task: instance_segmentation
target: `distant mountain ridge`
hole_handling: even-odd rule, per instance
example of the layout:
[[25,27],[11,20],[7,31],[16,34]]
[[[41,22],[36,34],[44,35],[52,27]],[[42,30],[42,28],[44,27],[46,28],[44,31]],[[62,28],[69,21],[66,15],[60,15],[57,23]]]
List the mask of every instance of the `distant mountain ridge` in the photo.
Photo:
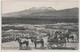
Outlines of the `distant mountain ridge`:
[[39,12],[45,12],[50,11],[54,11],[56,10],[51,7],[37,7],[39,8],[35,7],[32,7],[32,8],[21,11],[10,13],[8,13],[1,16],[4,17],[20,17],[26,15],[28,15],[32,13]]
[[34,7],[30,8],[30,9],[17,12],[16,12],[5,14],[2,16],[2,24],[11,24],[15,23],[24,24],[49,24],[63,22],[69,22],[67,23],[71,22],[74,23],[78,23],[78,18],[79,20],[78,16],[79,18],[79,8],[72,8],[60,10],[55,10],[54,8],[48,7],[49,8],[43,7],[39,8]]
[[54,11],[50,11],[42,12],[38,12],[32,13],[29,15],[27,16],[45,16],[58,17],[78,17],[78,8],[72,8],[70,9],[58,10]]

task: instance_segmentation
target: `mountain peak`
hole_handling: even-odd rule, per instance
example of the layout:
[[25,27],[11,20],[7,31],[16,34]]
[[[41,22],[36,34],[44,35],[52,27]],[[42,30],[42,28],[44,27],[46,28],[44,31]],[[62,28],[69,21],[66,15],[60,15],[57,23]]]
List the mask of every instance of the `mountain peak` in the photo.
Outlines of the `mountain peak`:
[[50,7],[33,7],[28,10],[42,10],[40,11],[45,10],[56,10],[54,8]]
[[79,8],[72,8],[61,10],[55,10],[54,8],[50,7],[32,7],[32,8],[21,11],[11,13],[3,14],[2,17],[20,17],[27,16],[25,17],[33,15],[31,16],[67,16],[66,12],[67,13],[68,10],[68,14],[70,11],[70,14],[67,15],[72,16],[79,16],[77,15],[78,9]]

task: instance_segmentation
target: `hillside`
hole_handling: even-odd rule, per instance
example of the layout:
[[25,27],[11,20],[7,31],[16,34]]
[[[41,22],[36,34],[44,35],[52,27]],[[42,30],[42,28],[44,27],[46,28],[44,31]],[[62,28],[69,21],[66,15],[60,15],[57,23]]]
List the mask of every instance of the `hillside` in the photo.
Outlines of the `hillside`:
[[72,9],[67,9],[61,10],[51,11],[41,12],[37,12],[29,14],[28,16],[45,16],[58,17],[78,17],[78,8],[70,8]]
[[48,23],[46,24],[50,23],[49,24],[51,23],[62,22],[78,22],[78,13],[79,9],[77,8],[73,8],[61,10],[56,10],[50,7],[46,8],[44,7],[40,8],[36,8],[34,7],[32,8],[31,8],[27,10],[17,12],[11,13],[6,14],[2,15],[2,22],[3,24],[10,23],[8,24],[15,23],[23,23],[28,24],[26,23],[31,24],[43,24]]
[[51,7],[41,7],[39,8],[35,7],[31,7],[33,8],[23,10],[23,11],[14,12],[1,15],[4,17],[22,17],[28,15],[32,13],[36,13],[40,12],[44,13],[42,12],[54,11],[56,10]]

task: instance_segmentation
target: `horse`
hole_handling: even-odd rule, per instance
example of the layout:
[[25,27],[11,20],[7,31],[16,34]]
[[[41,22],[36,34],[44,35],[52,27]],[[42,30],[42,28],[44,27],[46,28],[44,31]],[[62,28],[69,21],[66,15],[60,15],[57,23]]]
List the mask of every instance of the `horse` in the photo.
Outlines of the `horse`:
[[31,42],[35,44],[35,49],[37,46],[37,44],[41,43],[42,46],[40,47],[44,47],[44,40],[42,39],[43,38],[39,39],[36,37],[32,37],[31,40]]
[[29,41],[23,41],[22,43],[20,38],[16,38],[15,41],[19,41],[18,42],[21,50],[22,44],[26,44],[26,45],[28,49]]
[[67,42],[70,42],[69,39],[72,39],[74,43],[74,36],[72,34],[71,37],[69,33],[65,33],[67,34],[63,34],[66,39],[67,39]]
[[48,48],[52,48],[51,47],[56,45],[56,46],[60,47],[65,46],[66,48],[66,39],[64,38],[65,37],[60,34],[56,34],[50,37],[49,33],[48,35],[48,40],[49,44],[48,45],[47,44]]
[[55,33],[56,35],[59,34],[63,35],[64,38],[68,40],[66,41],[69,42],[69,39],[72,39],[74,43],[74,36],[72,34],[70,37],[71,32],[69,30],[67,33],[63,34],[61,30],[61,32],[57,31]]

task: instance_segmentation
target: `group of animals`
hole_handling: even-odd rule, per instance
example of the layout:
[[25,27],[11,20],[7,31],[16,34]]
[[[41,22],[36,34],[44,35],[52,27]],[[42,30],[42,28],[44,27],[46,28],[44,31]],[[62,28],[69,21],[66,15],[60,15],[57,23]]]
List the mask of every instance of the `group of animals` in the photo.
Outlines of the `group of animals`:
[[[31,37],[26,39],[31,39],[31,42],[34,43],[36,49],[38,43],[40,43],[42,48],[43,46],[44,48],[44,42],[43,38],[38,39],[37,37]],[[61,35],[60,39],[61,39],[65,38],[67,43],[68,41],[69,43],[69,39],[72,39],[74,43],[74,36],[72,36],[74,35],[70,36],[69,37],[70,33],[65,33],[67,34],[63,34],[62,33],[63,37]],[[21,50],[22,44],[26,44],[27,47],[29,47],[29,41],[23,41],[22,43],[20,38],[16,38],[15,41],[19,41],[18,42]],[[56,33],[55,31],[56,35],[53,39],[53,40],[56,39],[57,39],[58,35],[57,34],[61,33],[57,31]],[[50,34],[47,34],[47,35],[49,38],[50,40]],[[55,42],[54,40],[53,43]]]
[[[31,37],[27,39],[31,39],[31,42],[35,44],[35,48],[36,48],[38,43],[41,43],[42,46],[40,47],[44,47],[44,40],[42,39],[37,39],[37,37]],[[18,42],[21,50],[22,44],[26,44],[27,48],[29,47],[29,41],[22,41],[24,42],[20,41],[23,39],[17,38],[16,37],[15,41],[19,41]]]

